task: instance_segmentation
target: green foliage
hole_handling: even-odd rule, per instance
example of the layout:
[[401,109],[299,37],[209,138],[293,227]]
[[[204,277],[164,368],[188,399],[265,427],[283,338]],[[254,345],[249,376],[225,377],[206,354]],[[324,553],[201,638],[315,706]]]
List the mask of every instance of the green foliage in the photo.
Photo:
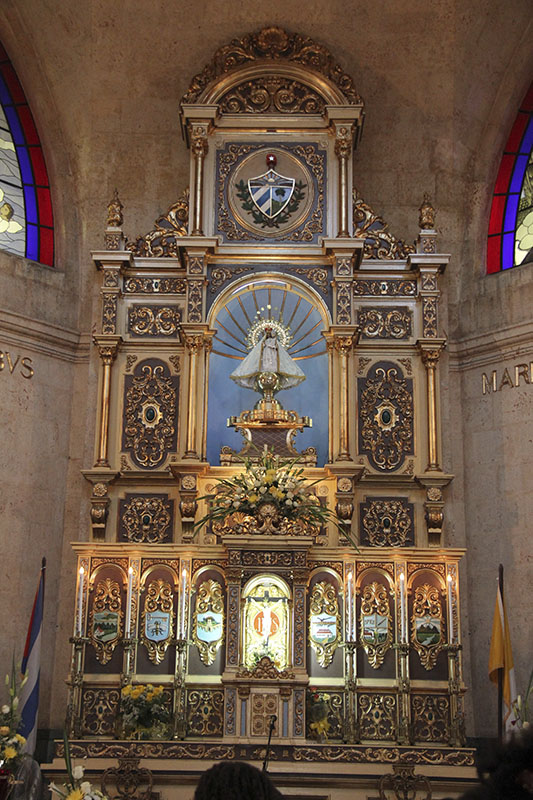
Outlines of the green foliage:
[[249,191],[247,183],[242,179],[236,184],[237,196],[242,202],[242,209],[251,214],[255,224],[264,228],[278,228],[289,221],[291,216],[298,208],[305,195],[306,184],[302,181],[296,181],[293,193],[289,202],[283,211],[272,218],[269,217],[260,211],[253,201]]

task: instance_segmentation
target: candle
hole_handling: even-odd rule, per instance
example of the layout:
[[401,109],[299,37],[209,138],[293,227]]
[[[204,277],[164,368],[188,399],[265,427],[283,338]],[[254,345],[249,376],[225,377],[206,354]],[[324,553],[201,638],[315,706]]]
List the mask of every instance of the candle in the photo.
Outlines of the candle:
[[186,611],[186,584],[187,572],[185,568],[182,571],[181,601],[180,626],[181,629],[180,634],[180,638],[185,639],[186,637],[186,621],[185,617]]
[[400,574],[400,615],[401,633],[400,640],[402,644],[407,643],[406,618],[406,601],[405,576],[402,571]]
[[448,590],[447,594],[448,602],[448,621],[449,639],[449,643],[452,644],[454,639],[454,633],[453,610],[453,579],[450,573],[447,576],[447,582]]
[[126,604],[126,613],[125,634],[125,638],[130,638],[131,634],[131,626],[132,604],[133,576],[133,570],[132,566],[129,566],[128,573],[127,599]]
[[80,637],[82,636],[82,627],[83,605],[84,581],[84,573],[85,571],[82,565],[79,569],[78,586],[77,620],[76,629],[77,636]]
[[348,574],[347,585],[347,636],[348,640],[352,640],[352,590],[352,574],[351,570]]

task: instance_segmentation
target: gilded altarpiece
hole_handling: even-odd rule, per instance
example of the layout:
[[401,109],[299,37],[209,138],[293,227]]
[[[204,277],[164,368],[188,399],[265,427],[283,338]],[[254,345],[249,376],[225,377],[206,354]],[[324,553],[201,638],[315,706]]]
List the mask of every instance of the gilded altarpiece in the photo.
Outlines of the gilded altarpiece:
[[[106,754],[106,741],[120,734],[124,687],[162,685],[168,713],[168,742],[144,743],[143,757],[258,759],[270,734],[273,760],[348,761],[383,760],[447,766],[471,764],[472,753],[465,748],[458,566],[463,551],[447,547],[445,516],[446,488],[453,478],[442,466],[439,406],[439,360],[446,343],[438,319],[440,288],[448,257],[438,253],[432,205],[421,206],[418,237],[412,244],[398,238],[357,192],[353,158],[366,112],[352,80],[321,43],[272,27],[226,44],[194,79],[180,106],[182,128],[190,156],[190,185],[147,234],[128,242],[118,195],[110,202],[104,249],[93,254],[103,294],[93,349],[99,366],[94,463],[82,472],[91,490],[89,528],[74,547],[78,557],[67,726],[79,754]],[[221,485],[243,472],[242,454],[253,462],[266,452],[296,461],[316,503],[335,515],[316,526],[289,519],[296,503],[294,487],[250,482],[246,514],[237,495],[223,520],[198,524],[214,506]],[[120,752],[134,754],[137,743],[123,740]]]

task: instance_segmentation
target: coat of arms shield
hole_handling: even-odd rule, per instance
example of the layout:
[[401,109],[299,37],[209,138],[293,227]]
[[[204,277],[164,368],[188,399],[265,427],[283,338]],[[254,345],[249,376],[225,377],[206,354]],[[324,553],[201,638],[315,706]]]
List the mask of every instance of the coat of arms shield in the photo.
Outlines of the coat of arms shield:
[[145,623],[145,635],[147,639],[156,642],[163,641],[168,638],[170,631],[170,613],[159,611],[153,612],[146,612]]
[[259,211],[270,219],[274,218],[284,210],[289,203],[293,194],[295,185],[295,179],[285,177],[277,172],[273,169],[270,169],[262,175],[248,179],[248,188],[252,201]]

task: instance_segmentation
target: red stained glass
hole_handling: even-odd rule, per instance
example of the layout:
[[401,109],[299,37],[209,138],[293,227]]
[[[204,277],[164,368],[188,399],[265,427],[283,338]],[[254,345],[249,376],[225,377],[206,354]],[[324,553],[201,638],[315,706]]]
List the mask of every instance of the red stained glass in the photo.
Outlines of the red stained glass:
[[14,103],[26,103],[26,99],[23,90],[12,66],[10,63],[5,63],[1,67],[3,75],[11,94]]
[[46,186],[48,183],[47,173],[41,149],[33,147],[29,148],[35,179],[36,185]]
[[39,223],[42,225],[46,225],[52,227],[53,223],[52,205],[51,204],[50,192],[48,188],[42,188],[38,187],[37,191],[39,218]]
[[507,143],[505,150],[511,153],[515,153],[519,151],[520,145],[524,131],[529,120],[529,114],[521,112],[520,111],[515,122]]
[[26,140],[29,145],[39,145],[40,143],[36,128],[34,123],[33,118],[28,106],[25,105],[18,108],[18,113],[24,132]]
[[502,158],[502,160],[496,181],[494,192],[497,194],[506,193],[508,189],[510,177],[515,163],[515,156],[506,154]]
[[53,253],[54,245],[53,229],[41,227],[40,230],[40,237],[39,260],[40,262],[49,266],[53,266],[54,251]]
[[533,111],[533,84],[532,84],[522,104],[521,109],[529,112]]
[[487,272],[490,274],[501,271],[501,236],[492,236],[494,237],[489,237],[487,247]]
[[499,233],[502,229],[502,222],[506,201],[506,195],[495,195],[493,199],[489,224],[489,235]]

